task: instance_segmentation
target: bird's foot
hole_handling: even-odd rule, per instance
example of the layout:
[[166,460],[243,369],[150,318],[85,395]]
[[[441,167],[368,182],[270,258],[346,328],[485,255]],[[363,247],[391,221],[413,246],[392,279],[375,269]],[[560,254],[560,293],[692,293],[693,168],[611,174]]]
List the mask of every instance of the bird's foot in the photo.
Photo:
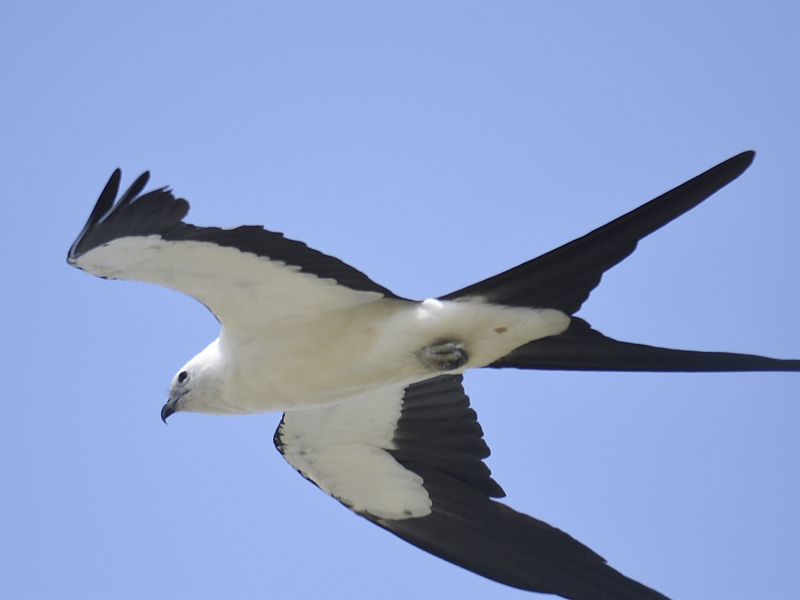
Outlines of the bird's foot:
[[436,371],[448,371],[460,368],[468,362],[468,356],[460,342],[444,342],[446,343],[433,344],[422,348],[417,354],[418,359],[427,367]]

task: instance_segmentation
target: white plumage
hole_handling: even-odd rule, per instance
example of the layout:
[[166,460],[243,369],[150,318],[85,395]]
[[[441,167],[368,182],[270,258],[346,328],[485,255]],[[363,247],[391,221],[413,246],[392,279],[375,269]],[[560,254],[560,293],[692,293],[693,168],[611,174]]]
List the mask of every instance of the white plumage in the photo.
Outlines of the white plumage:
[[575,314],[608,269],[627,257],[644,237],[689,210],[742,173],[755,154],[746,151],[581,238],[504,273],[442,297],[419,302],[398,297],[349,265],[261,227],[201,228],[183,222],[189,205],[164,188],[139,196],[148,178],[144,175],[115,203],[121,173],[115,171],[68,255],[70,264],[103,278],[137,280],[162,285],[189,294],[205,304],[221,322],[220,336],[176,373],[161,418],[182,411],[234,414],[286,411],[273,441],[289,463],[309,480],[359,514],[421,548],[482,575],[522,589],[558,594],[573,600],[664,600],[664,596],[616,572],[598,555],[559,530],[491,499],[504,496],[483,461],[490,453],[461,383],[464,370],[478,367],[544,369],[658,371],[800,371],[800,361],[728,353],[673,350],[623,342],[604,336]]

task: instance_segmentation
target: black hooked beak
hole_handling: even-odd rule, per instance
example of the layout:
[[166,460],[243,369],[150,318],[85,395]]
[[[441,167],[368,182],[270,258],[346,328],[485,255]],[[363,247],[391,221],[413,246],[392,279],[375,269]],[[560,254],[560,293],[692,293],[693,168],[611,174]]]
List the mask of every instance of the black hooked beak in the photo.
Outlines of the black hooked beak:
[[176,411],[175,406],[175,402],[167,401],[167,403],[162,407],[161,412],[161,416],[162,420],[166,425],[167,421],[167,418],[172,415]]

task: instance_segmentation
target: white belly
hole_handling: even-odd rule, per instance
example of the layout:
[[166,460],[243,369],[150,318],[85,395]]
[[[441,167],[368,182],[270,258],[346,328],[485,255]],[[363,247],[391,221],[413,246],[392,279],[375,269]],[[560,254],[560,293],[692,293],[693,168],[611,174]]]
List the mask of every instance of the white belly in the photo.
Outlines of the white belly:
[[423,348],[432,344],[454,341],[462,343],[469,359],[466,365],[449,373],[458,373],[470,368],[486,366],[527,342],[563,332],[569,324],[569,317],[558,310],[503,307],[475,301],[445,301],[427,300],[421,303],[383,299],[370,304],[326,313],[314,317],[274,322],[247,332],[234,334],[223,329],[219,342],[221,359],[226,366],[224,392],[219,412],[241,414],[299,409],[342,400],[362,392],[400,384],[405,385],[441,374],[422,363],[416,355]]

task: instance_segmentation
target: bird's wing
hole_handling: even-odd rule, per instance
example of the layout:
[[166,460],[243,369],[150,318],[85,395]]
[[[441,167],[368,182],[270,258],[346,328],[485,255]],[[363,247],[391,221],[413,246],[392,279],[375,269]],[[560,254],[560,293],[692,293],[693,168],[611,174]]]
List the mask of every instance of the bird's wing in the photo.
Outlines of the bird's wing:
[[148,172],[139,177],[115,204],[121,173],[116,169],[100,196],[85,226],[68,252],[68,263],[102,278],[136,280],[162,285],[191,295],[206,305],[224,325],[248,327],[266,321],[313,312],[359,305],[385,298],[398,298],[392,292],[370,280],[365,274],[337,259],[309,248],[304,243],[287,239],[282,234],[268,231],[258,226],[244,226],[231,229],[193,226],[182,221],[189,209],[188,202],[164,188],[140,195],[149,177]]
[[640,240],[697,205],[741,174],[753,161],[755,153],[748,151],[731,158],[672,190],[578,239],[507,271],[442,297],[445,301],[471,297],[481,297],[492,303],[539,308],[556,308],[570,315],[577,312],[590,293],[599,283],[603,273],[630,255]]
[[665,600],[664,596],[628,578],[608,566],[603,558],[561,531],[491,499],[505,495],[482,460],[490,453],[461,383],[462,376],[444,375],[408,386],[376,390],[330,406],[286,413],[275,435],[274,443],[289,463],[310,481],[357,513],[420,548],[490,579],[526,590],[557,594],[573,600],[596,600],[601,597],[622,600]]

